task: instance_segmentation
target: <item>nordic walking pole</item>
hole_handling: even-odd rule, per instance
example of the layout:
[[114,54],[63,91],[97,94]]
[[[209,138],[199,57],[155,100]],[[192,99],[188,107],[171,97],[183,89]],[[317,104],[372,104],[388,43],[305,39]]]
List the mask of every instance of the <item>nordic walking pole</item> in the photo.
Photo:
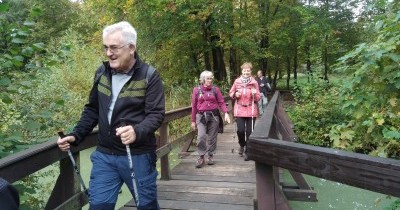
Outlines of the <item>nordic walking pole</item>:
[[[68,155],[72,163],[74,169],[76,173],[77,174],[84,191],[87,196],[89,197],[89,193],[84,183],[81,175],[79,170],[77,166],[74,158],[69,148],[68,151]],[[64,133],[61,131],[59,131],[58,134],[61,137],[59,138],[64,138],[66,137]]]
[[251,92],[252,96],[252,114],[251,118],[252,122],[252,126],[251,131],[255,130],[254,129],[254,122],[253,118],[254,112],[254,94],[252,93]]
[[[129,167],[130,169],[131,175],[133,186],[135,201],[137,206],[139,206],[139,196],[137,187],[136,183],[136,179],[135,174],[133,168],[133,163],[130,148],[129,144],[127,144],[126,147],[127,155],[129,163]],[[124,118],[121,118],[121,126],[125,126],[127,125]]]
[[235,121],[234,125],[234,129],[233,140],[231,152],[234,153],[234,145],[236,141],[235,142],[235,137],[237,132],[236,129],[237,131],[236,124],[236,119],[234,118],[233,120]]
[[236,116],[237,116],[238,102],[237,98],[234,105],[235,109],[235,112],[233,118],[234,122],[235,120],[234,125],[234,130],[233,139],[232,148],[231,152],[234,153],[234,144],[236,143],[235,138],[237,134],[237,123],[235,115]]
[[[238,108],[238,99],[235,100],[234,108],[235,110],[234,115],[233,117],[235,122],[234,125],[235,126],[234,129],[233,139],[234,143],[232,145],[232,153],[234,153],[234,149],[235,137],[237,134],[237,120],[235,116],[237,116]],[[234,95],[236,99],[236,92],[238,92],[238,90],[236,90],[234,94]]]

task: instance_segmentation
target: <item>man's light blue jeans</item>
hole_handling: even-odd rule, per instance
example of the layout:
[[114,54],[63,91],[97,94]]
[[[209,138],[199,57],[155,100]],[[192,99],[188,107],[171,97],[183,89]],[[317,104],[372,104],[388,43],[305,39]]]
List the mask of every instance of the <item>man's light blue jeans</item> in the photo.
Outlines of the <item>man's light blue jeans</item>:
[[260,117],[263,114],[266,107],[268,103],[268,99],[267,96],[262,93],[260,93],[261,98],[260,99],[258,102],[258,108]]

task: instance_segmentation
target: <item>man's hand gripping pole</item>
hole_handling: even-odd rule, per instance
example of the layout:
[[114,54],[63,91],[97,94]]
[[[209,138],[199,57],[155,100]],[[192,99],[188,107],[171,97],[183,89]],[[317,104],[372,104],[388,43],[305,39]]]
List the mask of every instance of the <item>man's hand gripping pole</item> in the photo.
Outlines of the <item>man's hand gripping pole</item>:
[[[69,148],[68,151],[68,155],[72,163],[74,169],[80,181],[82,187],[86,195],[89,197],[89,193],[84,183],[81,175],[79,170],[77,166],[74,158],[71,151],[70,150]],[[58,134],[61,137],[59,138],[64,138],[66,137],[64,133],[61,131],[59,131]]]
[[[129,167],[131,174],[132,181],[133,185],[133,188],[135,196],[136,205],[139,206],[139,198],[138,189],[137,187],[135,174],[133,168],[133,162],[131,153],[130,148],[130,147],[127,143],[126,147],[127,155],[129,163]],[[121,118],[121,126],[125,126],[127,125],[125,119],[123,118]]]

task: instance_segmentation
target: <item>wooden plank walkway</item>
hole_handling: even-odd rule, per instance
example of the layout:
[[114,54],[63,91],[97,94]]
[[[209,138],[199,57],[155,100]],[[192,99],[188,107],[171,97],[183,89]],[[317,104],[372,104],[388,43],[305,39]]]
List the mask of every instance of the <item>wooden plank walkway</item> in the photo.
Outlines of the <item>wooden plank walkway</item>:
[[[237,138],[235,135],[235,142],[233,142],[234,128],[234,124],[225,125],[224,133],[218,135],[217,151],[214,157],[215,165],[206,165],[199,169],[195,168],[195,162],[197,158],[197,152],[193,152],[192,154],[182,159],[181,163],[174,168],[171,172],[171,180],[167,181],[162,180],[158,180],[158,198],[161,209],[178,209],[182,210],[186,209],[211,210],[253,210],[253,200],[255,196],[255,163],[252,161],[245,161],[237,154],[239,146],[237,142]],[[132,200],[119,210],[127,210],[136,209],[134,201]],[[234,148],[234,152],[232,154],[232,148]]]

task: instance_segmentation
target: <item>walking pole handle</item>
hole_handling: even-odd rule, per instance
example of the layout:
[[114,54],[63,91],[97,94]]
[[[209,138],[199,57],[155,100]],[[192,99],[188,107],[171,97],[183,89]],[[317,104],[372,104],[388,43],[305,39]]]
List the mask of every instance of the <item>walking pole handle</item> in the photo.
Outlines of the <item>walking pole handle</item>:
[[[86,195],[89,196],[89,193],[83,181],[83,179],[80,173],[79,169],[76,164],[75,160],[70,149],[68,149],[68,155],[72,163],[74,169],[76,173],[77,174],[80,181],[82,187]],[[60,138],[65,138],[66,136],[62,131],[58,131],[58,136],[59,134]]]
[[[74,168],[77,173],[79,173],[79,171],[76,165],[75,159],[74,159],[70,150],[69,148],[68,151],[67,151],[72,163]],[[60,138],[65,138],[66,136],[62,131],[58,131],[58,136],[59,134]]]

